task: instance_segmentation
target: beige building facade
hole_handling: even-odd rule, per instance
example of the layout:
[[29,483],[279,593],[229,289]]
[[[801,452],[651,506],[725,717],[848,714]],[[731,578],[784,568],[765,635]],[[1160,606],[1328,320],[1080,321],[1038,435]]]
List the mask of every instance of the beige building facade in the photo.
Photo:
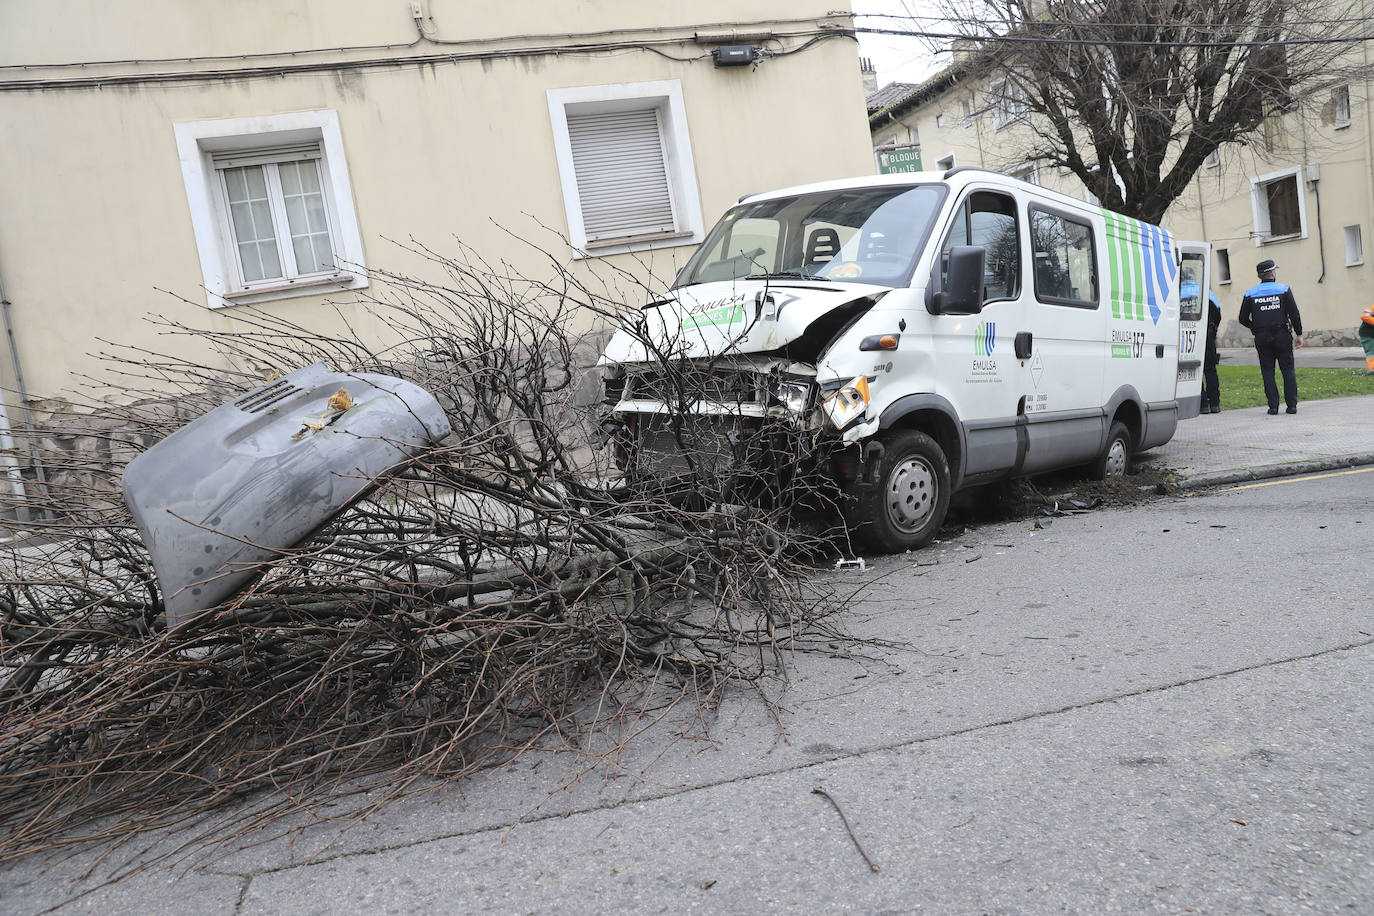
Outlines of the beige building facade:
[[[1213,246],[1212,287],[1223,309],[1222,345],[1250,346],[1251,336],[1237,321],[1243,293],[1257,282],[1255,264],[1268,258],[1278,263],[1280,280],[1293,287],[1310,344],[1354,345],[1359,310],[1374,301],[1374,238],[1374,98],[1369,79],[1326,86],[1288,111],[1270,116],[1250,144],[1225,146],[1196,174],[1188,193],[1174,201],[1163,222],[1178,238],[1206,241]],[[1088,200],[1094,199],[1072,172],[1036,167],[1025,160],[1032,136],[1023,110],[999,88],[967,77],[964,65],[957,63],[921,84],[871,97],[869,121],[876,156],[893,149],[918,147],[922,167],[933,171],[967,165],[990,168]],[[1356,56],[1374,51],[1358,48]]]
[[[102,371],[102,339],[162,351],[195,343],[158,334],[143,316],[158,315],[195,327],[232,329],[246,309],[262,309],[325,332],[344,324],[381,335],[358,300],[376,291],[370,269],[427,277],[435,268],[406,247],[413,242],[446,254],[461,244],[486,261],[533,273],[548,265],[539,248],[580,271],[597,264],[669,281],[722,209],[750,191],[872,171],[856,48],[845,4],[817,3],[812,10],[781,0],[711,0],[686,7],[661,0],[471,3],[454,0],[240,0],[228,5],[155,0],[123,5],[84,0],[17,0],[0,8],[0,272],[14,346],[0,366],[11,414],[21,368],[30,400],[55,399]],[[825,112],[824,130],[797,111]]]

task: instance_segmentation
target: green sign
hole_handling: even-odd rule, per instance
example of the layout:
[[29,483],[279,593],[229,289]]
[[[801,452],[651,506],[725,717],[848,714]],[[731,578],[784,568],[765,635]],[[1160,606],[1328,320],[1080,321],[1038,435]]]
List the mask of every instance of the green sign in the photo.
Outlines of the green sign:
[[919,146],[915,146],[877,151],[879,174],[889,174],[922,171],[920,150]]

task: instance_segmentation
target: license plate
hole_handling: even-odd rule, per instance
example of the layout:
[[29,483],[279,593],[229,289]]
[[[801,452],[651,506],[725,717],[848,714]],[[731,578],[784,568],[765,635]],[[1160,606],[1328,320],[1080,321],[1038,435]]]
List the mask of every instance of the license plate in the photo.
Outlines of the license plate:
[[1188,368],[1179,368],[1177,377],[1178,381],[1193,381],[1197,379],[1199,370],[1195,367]]

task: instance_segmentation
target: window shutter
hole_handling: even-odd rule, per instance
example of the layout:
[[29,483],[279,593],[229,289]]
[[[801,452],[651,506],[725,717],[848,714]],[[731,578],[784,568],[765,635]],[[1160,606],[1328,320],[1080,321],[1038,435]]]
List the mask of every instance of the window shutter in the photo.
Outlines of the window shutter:
[[217,169],[223,169],[290,161],[296,161],[321,158],[320,145],[317,141],[308,143],[292,144],[266,148],[262,147],[248,149],[220,151],[212,154],[213,166]]
[[676,229],[657,108],[581,115],[568,114],[567,124],[586,238],[590,241],[602,239],[671,232]]

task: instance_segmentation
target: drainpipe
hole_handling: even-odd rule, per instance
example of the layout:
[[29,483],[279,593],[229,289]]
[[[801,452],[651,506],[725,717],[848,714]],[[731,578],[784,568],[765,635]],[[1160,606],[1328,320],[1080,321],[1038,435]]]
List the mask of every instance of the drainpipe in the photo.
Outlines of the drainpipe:
[[1321,274],[1317,281],[1318,285],[1322,283],[1327,272],[1324,248],[1324,241],[1322,229],[1321,207],[1318,165],[1310,162],[1306,167],[1307,183],[1315,197],[1316,207],[1317,234],[1321,267]]
[[[26,426],[30,430],[35,428],[24,379],[11,318],[10,303],[4,293],[3,282],[0,282],[0,310],[9,344],[11,359]],[[31,436],[26,437],[28,453],[39,484],[40,491],[46,498],[46,473]],[[6,438],[9,438],[10,428],[7,413],[3,419]]]
[[14,456],[15,446],[7,409],[2,399],[0,399],[0,448],[4,453],[3,461],[6,467],[6,473],[16,500],[16,514],[19,522],[28,522],[30,517],[20,465]]

